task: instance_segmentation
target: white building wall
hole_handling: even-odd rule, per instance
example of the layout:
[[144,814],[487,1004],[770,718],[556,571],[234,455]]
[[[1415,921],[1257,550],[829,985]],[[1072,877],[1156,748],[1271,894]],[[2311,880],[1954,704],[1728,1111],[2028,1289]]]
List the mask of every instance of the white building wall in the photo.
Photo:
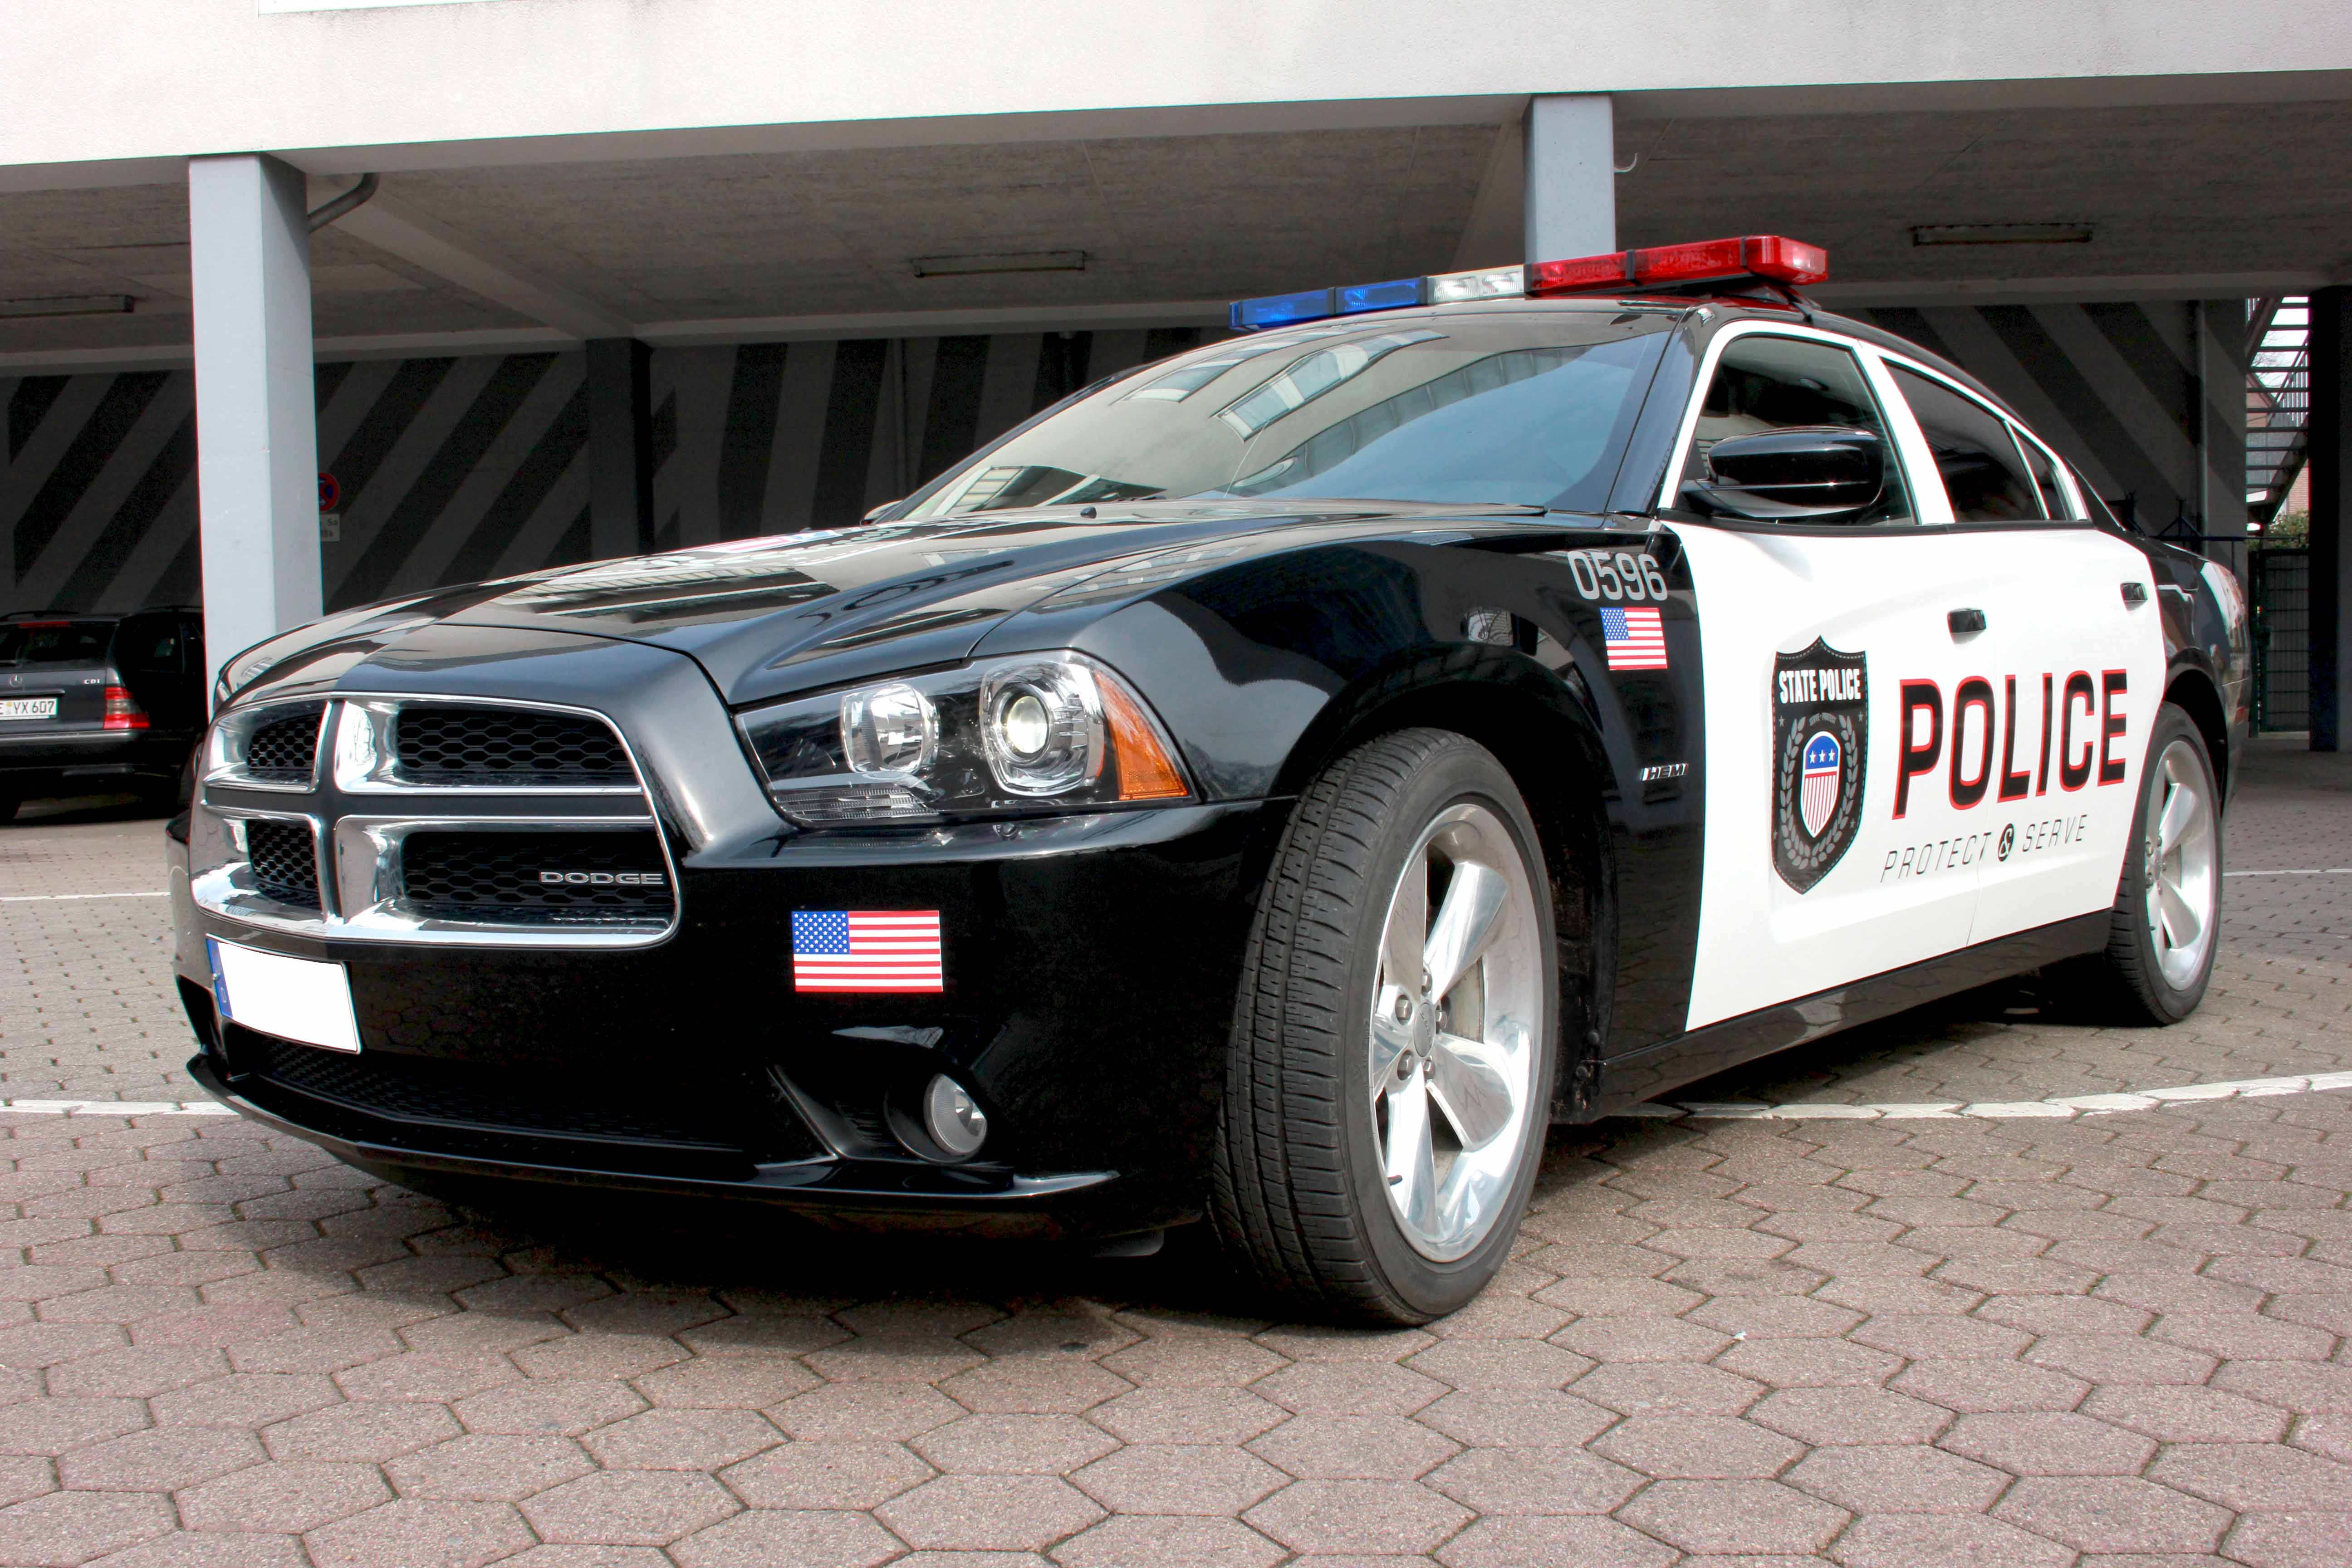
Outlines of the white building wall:
[[1666,0],[1638,6],[1541,0],[1185,0],[1181,4],[1105,5],[1095,0],[869,0],[845,6],[792,0],[479,0],[283,10],[286,0],[79,0],[8,5],[0,56],[0,182],[16,188],[156,178],[152,162],[216,152],[276,151],[312,172],[806,146],[881,145],[1089,134],[1515,119],[1528,93],[1611,92],[1665,112],[1755,111],[1759,89],[1790,104],[1932,107],[1947,93],[1974,105],[2180,101],[2247,95],[2251,72],[2269,97],[2342,96],[2352,64],[2352,8],[2292,0]]

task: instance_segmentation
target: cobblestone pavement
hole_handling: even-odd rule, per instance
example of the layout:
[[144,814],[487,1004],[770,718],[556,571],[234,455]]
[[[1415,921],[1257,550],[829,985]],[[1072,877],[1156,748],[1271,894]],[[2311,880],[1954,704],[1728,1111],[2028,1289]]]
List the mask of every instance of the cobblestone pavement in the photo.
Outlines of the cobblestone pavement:
[[[669,1214],[656,1226],[593,1194],[538,1219],[459,1213],[224,1117],[0,1114],[0,1564],[683,1566],[744,1564],[1510,1564],[2050,1568],[2341,1568],[2352,1553],[2352,1092],[2200,1101],[2074,1121],[1613,1121],[1558,1133],[1513,1265],[1481,1301],[1426,1331],[1362,1334],[1244,1319],[1189,1247],[1128,1262],[918,1243],[854,1245]],[[2166,1032],[2093,1028],[2036,984],[1996,987],[1726,1076],[1676,1098],[1780,1101],[2009,1100],[2352,1068],[2352,874],[2266,875],[2352,867],[2352,763],[2278,752],[2258,757],[2236,813],[2220,974],[2200,1015]],[[156,898],[54,898],[159,888],[153,822],[37,813],[0,836],[0,1095],[190,1100]]]

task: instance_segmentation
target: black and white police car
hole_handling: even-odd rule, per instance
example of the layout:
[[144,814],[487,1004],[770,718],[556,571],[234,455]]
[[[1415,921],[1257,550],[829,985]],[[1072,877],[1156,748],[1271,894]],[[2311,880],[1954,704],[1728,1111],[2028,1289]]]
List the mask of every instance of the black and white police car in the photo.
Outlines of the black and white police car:
[[2116,1017],[2162,1025],[2197,1006],[2214,961],[2224,800],[2246,737],[2244,612],[2231,576],[2131,531],[1999,397],[1917,346],[1808,302],[1822,253],[1783,237],[1754,237],[1242,302],[1233,337],[1088,387],[860,526],[587,564],[338,614],[230,661],[190,813],[173,826],[177,965],[204,1086],[238,1111],[404,1183],[564,1183],[763,1199],[826,1221],[1116,1241],[1206,1216],[1258,1281],[1318,1315],[1417,1322],[1469,1300],[1506,1257],[1550,1123],[1602,1116],[1753,1057],[2020,971],[2069,963]]

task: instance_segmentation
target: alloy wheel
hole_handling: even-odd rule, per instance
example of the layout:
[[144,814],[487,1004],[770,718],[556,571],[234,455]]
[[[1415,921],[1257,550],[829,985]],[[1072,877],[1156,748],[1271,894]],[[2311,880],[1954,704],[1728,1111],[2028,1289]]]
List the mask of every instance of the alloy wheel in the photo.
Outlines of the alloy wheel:
[[2147,929],[2166,983],[2179,990],[2189,986],[2200,973],[2213,937],[2218,901],[2214,813],[2205,773],[2191,745],[2175,739],[2150,771],[2144,849]]
[[1480,1244],[1500,1215],[1536,1143],[1526,1136],[1537,1055],[1536,1023],[1541,1016],[1539,927],[1528,866],[1517,841],[1495,812],[1475,802],[1458,802],[1440,811],[1417,838],[1388,905],[1368,1036],[1371,1110],[1389,1201],[1406,1237],[1421,1254],[1438,1262],[1460,1258]]

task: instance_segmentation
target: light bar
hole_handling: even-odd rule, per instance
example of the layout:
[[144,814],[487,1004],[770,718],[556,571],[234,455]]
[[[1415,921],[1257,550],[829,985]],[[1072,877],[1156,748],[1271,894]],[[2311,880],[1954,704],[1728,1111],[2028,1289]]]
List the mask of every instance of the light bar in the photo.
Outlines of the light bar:
[[1790,285],[1820,282],[1827,277],[1827,256],[1822,248],[1780,236],[1748,236],[1533,264],[1527,268],[1526,292],[1530,298],[1597,289],[1618,290],[1756,277]]
[[1357,313],[1416,306],[1598,291],[1625,292],[1673,285],[1759,279],[1789,285],[1816,283],[1827,277],[1827,254],[1821,247],[1780,236],[1746,236],[1684,245],[1630,250],[1575,258],[1304,291],[1236,301],[1229,307],[1232,331],[1249,331]]
[[1234,331],[1252,331],[1359,312],[1407,307],[1428,302],[1423,277],[1376,283],[1310,290],[1233,302],[1230,308],[1230,325]]
[[1518,298],[1524,296],[1525,268],[1517,266],[1433,276],[1427,279],[1431,304],[1458,302],[1497,298]]

